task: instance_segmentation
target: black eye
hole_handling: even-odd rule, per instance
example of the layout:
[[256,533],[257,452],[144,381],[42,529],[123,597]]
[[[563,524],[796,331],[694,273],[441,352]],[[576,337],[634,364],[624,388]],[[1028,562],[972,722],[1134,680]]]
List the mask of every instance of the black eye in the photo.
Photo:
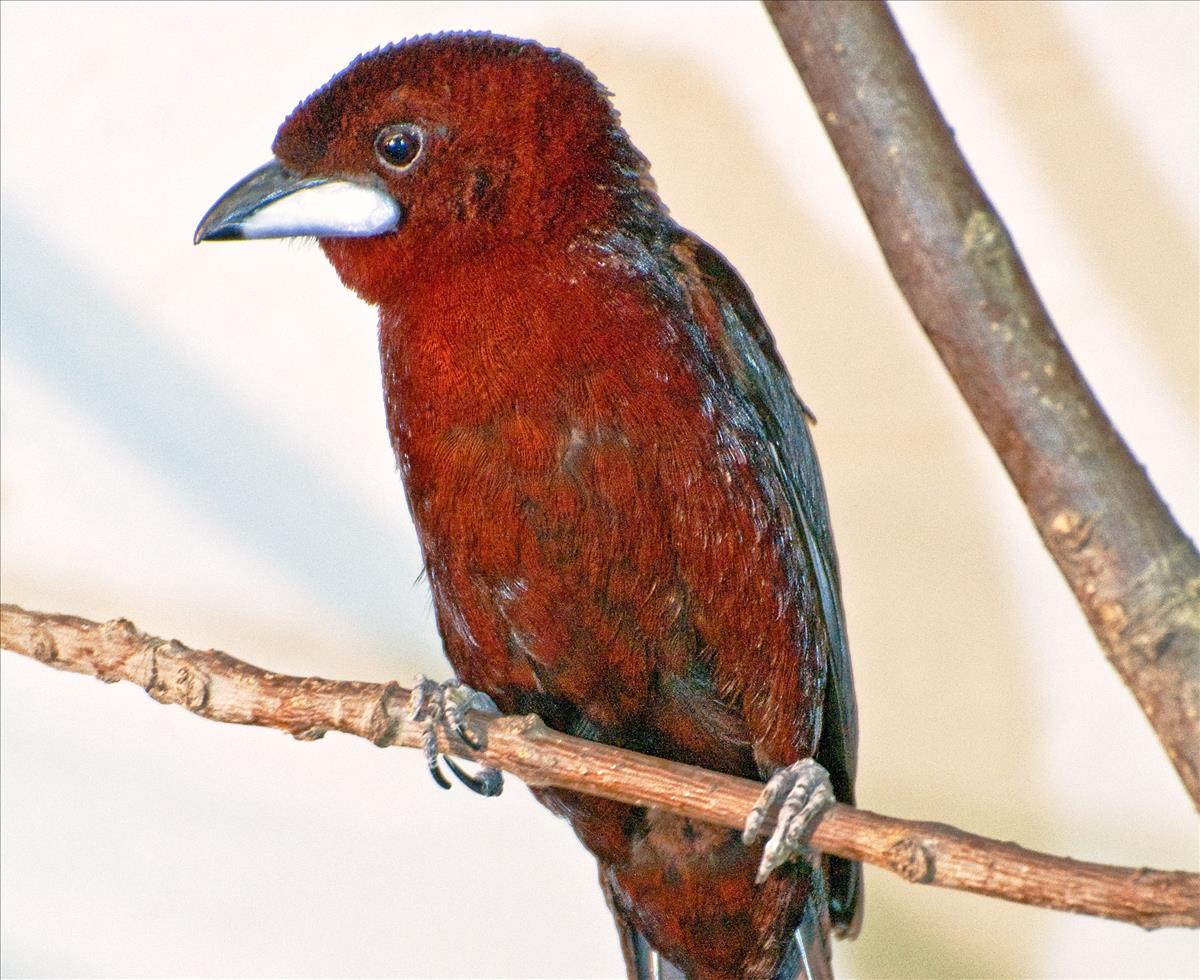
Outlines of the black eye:
[[421,131],[415,126],[408,123],[384,127],[376,137],[375,148],[377,155],[381,161],[390,167],[402,170],[408,169],[416,160],[420,154],[422,146]]

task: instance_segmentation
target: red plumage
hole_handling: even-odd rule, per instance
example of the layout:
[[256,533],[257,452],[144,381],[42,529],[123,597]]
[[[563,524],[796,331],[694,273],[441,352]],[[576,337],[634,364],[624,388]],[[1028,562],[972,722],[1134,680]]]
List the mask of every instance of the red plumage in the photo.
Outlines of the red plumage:
[[[804,413],[752,298],[723,257],[672,222],[599,84],[576,61],[536,45],[483,35],[444,35],[418,39],[362,57],[298,107],[279,130],[275,155],[290,174],[343,176],[385,188],[404,212],[399,228],[371,238],[322,237],[321,245],[345,283],[378,308],[388,426],[419,535],[446,652],[460,680],[492,695],[504,712],[535,712],[561,730],[754,779],[811,754],[830,770],[839,800],[852,801],[856,727],[836,568],[823,491]],[[647,944],[692,977],[776,976],[793,969],[791,937],[812,897],[812,873],[804,864],[787,865],[758,887],[753,878],[761,847],[744,847],[737,834],[668,815],[569,793],[543,790],[538,799],[567,818],[600,863],[602,880],[634,969],[643,969]],[[825,895],[837,930],[857,928],[858,866],[827,859]],[[402,170],[380,161],[376,133],[404,122],[421,137],[418,159]]]

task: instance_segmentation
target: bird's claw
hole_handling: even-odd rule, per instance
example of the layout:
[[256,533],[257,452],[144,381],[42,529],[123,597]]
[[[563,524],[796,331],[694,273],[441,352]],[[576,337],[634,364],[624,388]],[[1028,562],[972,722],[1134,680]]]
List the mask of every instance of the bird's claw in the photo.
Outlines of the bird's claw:
[[[408,711],[410,721],[423,722],[423,737],[422,746],[426,764],[435,782],[444,789],[449,789],[451,785],[440,766],[438,747],[438,731],[442,725],[450,729],[471,748],[480,749],[484,746],[465,725],[467,712],[478,710],[499,713],[499,709],[489,696],[455,680],[439,684],[419,675],[411,693]],[[470,774],[446,755],[444,761],[453,774],[469,789],[484,796],[495,796],[501,793],[503,786],[502,773],[495,768],[483,767],[475,774]]]
[[486,797],[497,796],[503,791],[503,776],[500,770],[492,767],[481,767],[476,774],[470,774],[463,769],[451,758],[447,756],[444,760],[446,764],[460,781],[474,792]]
[[742,837],[744,843],[749,844],[760,836],[767,816],[779,800],[783,799],[773,833],[765,846],[755,881],[761,885],[780,865],[808,853],[807,843],[815,817],[836,802],[828,772],[813,759],[809,758],[780,769],[773,774],[747,818]]

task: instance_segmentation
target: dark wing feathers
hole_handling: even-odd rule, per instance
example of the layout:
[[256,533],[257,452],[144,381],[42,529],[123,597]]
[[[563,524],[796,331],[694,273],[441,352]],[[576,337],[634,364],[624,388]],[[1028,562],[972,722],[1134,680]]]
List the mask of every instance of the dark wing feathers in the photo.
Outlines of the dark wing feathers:
[[[746,285],[723,257],[707,244],[683,231],[675,249],[686,252],[720,313],[738,363],[731,366],[731,376],[746,389],[742,393],[759,414],[780,483],[785,489],[816,580],[829,641],[823,719],[815,758],[829,771],[838,801],[852,804],[857,751],[857,715],[836,558],[823,483],[808,425],[811,415],[796,394],[771,335]],[[829,861],[829,899],[831,919],[840,934],[855,935],[861,914],[861,865],[833,857]]]

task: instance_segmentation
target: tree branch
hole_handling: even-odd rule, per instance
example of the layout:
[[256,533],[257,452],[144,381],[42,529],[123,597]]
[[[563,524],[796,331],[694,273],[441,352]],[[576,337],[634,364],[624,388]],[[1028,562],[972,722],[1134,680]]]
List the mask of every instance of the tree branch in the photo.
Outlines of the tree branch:
[[763,0],[849,176],[898,285],[1008,471],[1043,540],[1069,584],[1108,657],[1145,712],[1195,804],[1200,808],[1200,554],[1180,528],[1094,397],[1059,336],[1001,220],[970,171],[885,3]]
[[[7,604],[0,606],[0,645],[62,670],[91,675],[109,683],[125,680],[142,686],[156,701],[179,705],[210,720],[276,728],[301,739],[316,739],[333,730],[358,736],[382,746],[420,747],[422,728],[407,719],[409,691],[397,685],[293,677],[269,672],[217,651],[198,651],[141,633],[126,619],[101,624],[72,616],[35,613]],[[1200,927],[1200,875],[1100,865],[1042,854],[935,823],[901,820],[838,804],[822,815],[810,838],[814,849],[880,866],[912,882],[963,890],[1026,904],[1127,921],[1149,929],[1167,926]],[[640,806],[650,806],[720,826],[740,828],[763,786],[759,783],[564,735],[546,727],[536,716],[486,716],[475,712],[469,722],[485,749],[479,752],[443,732],[438,739],[444,752],[508,770],[530,785],[574,790]]]

